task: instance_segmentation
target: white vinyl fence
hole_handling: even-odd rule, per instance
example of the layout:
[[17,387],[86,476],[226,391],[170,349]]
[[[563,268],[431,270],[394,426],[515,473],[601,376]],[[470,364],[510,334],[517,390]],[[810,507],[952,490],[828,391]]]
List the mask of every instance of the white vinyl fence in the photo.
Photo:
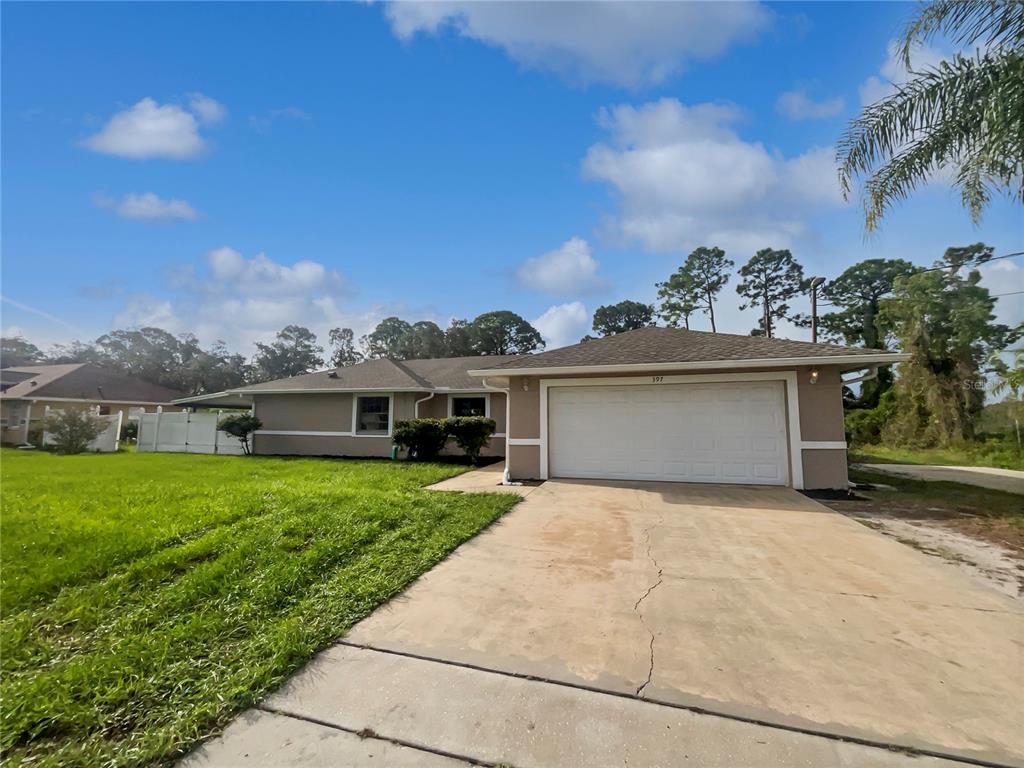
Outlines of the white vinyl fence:
[[[90,452],[118,452],[123,413],[119,412],[111,415],[98,415],[98,409],[91,409],[94,417],[107,422],[107,427],[97,438],[90,442],[86,450]],[[43,445],[53,445],[54,441],[50,433],[43,431]],[[62,412],[61,409],[53,409],[46,407],[45,415]]]
[[217,413],[160,412],[146,413],[141,416],[137,441],[137,452],[173,452],[242,455],[244,451],[238,439],[216,428],[220,417]]

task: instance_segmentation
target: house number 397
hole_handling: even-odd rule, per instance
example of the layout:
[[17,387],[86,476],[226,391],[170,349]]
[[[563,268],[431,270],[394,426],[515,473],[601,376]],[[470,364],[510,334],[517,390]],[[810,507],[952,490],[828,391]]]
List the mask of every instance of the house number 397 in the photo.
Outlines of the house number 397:
[[652,383],[661,383],[665,380],[663,376],[652,376]]

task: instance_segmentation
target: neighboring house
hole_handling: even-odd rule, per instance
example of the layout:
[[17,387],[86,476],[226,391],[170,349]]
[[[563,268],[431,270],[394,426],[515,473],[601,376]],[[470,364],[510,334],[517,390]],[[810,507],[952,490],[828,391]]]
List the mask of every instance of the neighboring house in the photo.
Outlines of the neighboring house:
[[209,409],[246,407],[250,405],[263,426],[252,439],[255,454],[387,457],[391,454],[394,421],[416,418],[444,418],[448,416],[488,416],[496,421],[496,432],[483,455],[504,455],[506,393],[489,389],[478,379],[466,373],[471,366],[512,362],[516,356],[487,356],[399,361],[376,359],[352,365],[180,400],[177,404]]
[[112,415],[122,411],[125,422],[145,411],[154,411],[158,408],[181,410],[171,402],[181,396],[180,392],[89,364],[61,364],[53,365],[18,366],[0,369],[0,442],[22,444],[28,442],[30,432],[40,429],[47,409],[91,408],[101,415]]
[[[488,386],[505,388],[509,394],[507,474],[512,479],[561,477],[787,485],[797,488],[846,488],[848,483],[842,392],[843,385],[874,375],[880,366],[908,359],[909,355],[827,344],[649,327],[492,365],[483,360],[469,371]],[[865,372],[843,380],[841,373]]]
[[473,357],[408,361],[372,360],[360,364],[178,401],[196,407],[237,407],[251,404],[264,426],[254,437],[255,453],[356,456],[389,456],[394,420],[479,414],[494,418],[498,427],[488,453],[506,456],[506,474],[511,481],[554,477],[789,485],[796,488],[846,488],[847,472],[842,387],[875,374],[878,367],[907,359],[909,355],[837,345],[649,327],[534,355]]

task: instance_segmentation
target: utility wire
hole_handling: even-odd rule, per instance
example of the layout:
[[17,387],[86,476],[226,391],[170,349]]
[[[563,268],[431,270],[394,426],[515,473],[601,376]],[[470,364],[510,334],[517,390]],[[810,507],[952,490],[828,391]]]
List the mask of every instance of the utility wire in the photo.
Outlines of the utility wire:
[[[993,257],[987,260],[970,263],[964,263],[960,267],[967,267],[982,266],[992,261],[1020,256],[1024,256],[1024,251],[1020,251]],[[948,270],[949,265],[937,267],[923,268],[915,271],[914,274],[916,274],[933,271]],[[1011,292],[998,294],[989,294],[993,298],[1005,296],[1016,295],[1024,293],[1024,291],[1015,291]],[[818,301],[818,307],[825,307],[840,306],[830,302],[824,302]]]

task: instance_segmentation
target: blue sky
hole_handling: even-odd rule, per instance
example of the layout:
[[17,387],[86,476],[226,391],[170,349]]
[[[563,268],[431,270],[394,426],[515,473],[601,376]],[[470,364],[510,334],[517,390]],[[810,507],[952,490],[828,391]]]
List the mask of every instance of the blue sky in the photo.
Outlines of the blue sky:
[[[653,302],[656,288],[696,245],[721,245],[739,265],[759,247],[789,247],[808,272],[832,276],[865,257],[901,257],[929,264],[947,247],[982,240],[1003,252],[1022,250],[1024,219],[1019,208],[999,199],[975,228],[950,189],[939,181],[891,214],[878,234],[864,238],[857,204],[843,204],[836,187],[832,149],[850,117],[901,77],[888,47],[914,6],[900,3],[672,4],[494,3],[452,4],[5,3],[2,7],[2,328],[41,344],[92,338],[114,327],[154,324],[246,351],[287,323],[304,323],[322,335],[339,324],[364,333],[387,314],[446,322],[493,309],[510,309],[537,323],[552,346],[579,340],[595,307],[626,298]],[[734,277],[719,301],[719,330],[746,333],[757,319],[739,310]],[[995,293],[1024,289],[1024,259],[1007,259],[984,272]],[[1024,320],[1024,300],[1019,296],[1000,301],[1000,320]],[[941,45],[919,52],[923,64],[947,54]]]

